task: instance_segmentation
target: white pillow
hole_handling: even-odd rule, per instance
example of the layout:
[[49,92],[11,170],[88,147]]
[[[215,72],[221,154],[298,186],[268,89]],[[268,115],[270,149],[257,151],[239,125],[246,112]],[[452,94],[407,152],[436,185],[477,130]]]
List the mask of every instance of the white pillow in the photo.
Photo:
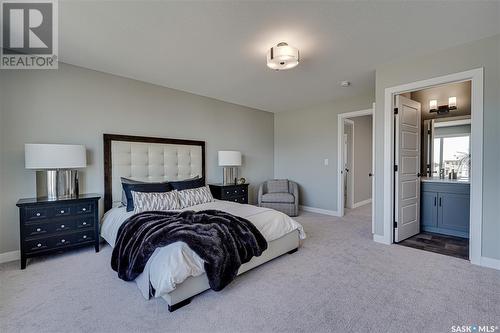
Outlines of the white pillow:
[[179,201],[181,208],[184,208],[196,205],[215,201],[213,197],[208,186],[198,187],[200,188],[189,189],[178,191],[178,195]]
[[176,210],[181,208],[179,202],[178,195],[178,191],[175,190],[167,192],[139,192],[131,191],[133,197],[134,207],[134,213],[138,213],[146,211],[161,211]]

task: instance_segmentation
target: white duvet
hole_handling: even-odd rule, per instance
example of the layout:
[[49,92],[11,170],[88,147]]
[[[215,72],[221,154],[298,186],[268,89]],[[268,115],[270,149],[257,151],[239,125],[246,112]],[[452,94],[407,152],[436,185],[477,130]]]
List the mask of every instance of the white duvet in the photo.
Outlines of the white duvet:
[[[170,292],[175,289],[177,284],[181,283],[190,276],[197,276],[204,273],[204,261],[183,242],[177,242],[156,250],[148,261],[143,273],[135,280],[144,297],[149,298],[149,283],[155,290],[155,296],[157,297]],[[271,209],[218,200],[213,202],[194,206],[183,209],[198,211],[210,209],[220,210],[246,219],[254,224],[268,242],[275,240],[297,229],[301,240],[306,237],[302,226],[287,215]],[[134,212],[127,212],[125,207],[111,209],[104,215],[101,230],[101,236],[113,247],[116,240],[118,229],[128,217],[132,216]]]

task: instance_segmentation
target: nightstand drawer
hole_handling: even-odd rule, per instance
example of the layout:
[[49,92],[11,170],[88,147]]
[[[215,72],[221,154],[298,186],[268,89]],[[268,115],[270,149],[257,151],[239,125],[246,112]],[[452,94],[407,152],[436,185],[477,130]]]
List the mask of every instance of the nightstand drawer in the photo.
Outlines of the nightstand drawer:
[[54,230],[54,224],[50,223],[45,223],[41,224],[27,224],[24,226],[25,230],[24,230],[26,237],[31,237],[49,234],[53,232]]
[[26,252],[33,252],[45,250],[49,249],[52,247],[52,243],[50,238],[45,238],[47,239],[42,239],[27,241],[25,243],[25,248]]
[[74,209],[74,206],[68,205],[64,205],[66,206],[62,206],[54,207],[53,210],[53,215],[58,217],[61,216],[68,216],[72,214],[72,210]]
[[75,220],[61,220],[57,222],[53,222],[54,228],[53,232],[62,232],[75,230],[77,225]]
[[93,211],[93,207],[92,203],[87,203],[89,202],[85,203],[77,204],[75,208],[76,208],[76,214],[85,214],[92,213]]
[[27,208],[26,211],[26,220],[32,221],[33,220],[39,220],[48,218],[50,213],[50,208],[46,207],[35,207],[33,208]]
[[89,217],[84,217],[77,220],[76,223],[76,227],[77,229],[81,229],[91,227],[94,225],[94,218],[91,216],[87,216]]

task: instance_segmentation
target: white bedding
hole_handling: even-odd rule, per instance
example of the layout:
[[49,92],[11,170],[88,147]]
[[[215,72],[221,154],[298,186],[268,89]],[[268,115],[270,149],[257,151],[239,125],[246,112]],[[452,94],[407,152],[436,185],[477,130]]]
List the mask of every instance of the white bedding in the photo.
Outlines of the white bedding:
[[[155,296],[157,297],[170,292],[175,289],[177,284],[181,283],[190,276],[197,276],[204,273],[204,261],[183,242],[176,242],[165,247],[157,249],[148,261],[143,273],[135,280],[144,297],[149,298],[149,283],[155,290]],[[212,202],[194,206],[183,209],[198,211],[209,209],[221,210],[247,219],[254,224],[268,242],[275,240],[297,229],[301,240],[306,237],[302,226],[287,215],[271,209],[217,200]],[[111,209],[104,215],[101,230],[101,235],[113,248],[117,235],[118,229],[127,218],[133,215],[133,212],[126,212],[125,207]]]

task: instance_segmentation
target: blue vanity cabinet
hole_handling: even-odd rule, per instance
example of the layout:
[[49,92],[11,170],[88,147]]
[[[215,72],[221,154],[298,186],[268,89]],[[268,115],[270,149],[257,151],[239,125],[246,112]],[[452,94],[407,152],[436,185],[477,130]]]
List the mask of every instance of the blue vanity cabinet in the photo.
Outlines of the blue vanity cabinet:
[[438,209],[437,205],[438,193],[429,191],[421,191],[421,225],[423,229],[428,228],[437,228],[438,224]]
[[470,185],[466,183],[426,182],[422,182],[421,193],[421,229],[425,231],[467,238],[469,237],[470,199]]

